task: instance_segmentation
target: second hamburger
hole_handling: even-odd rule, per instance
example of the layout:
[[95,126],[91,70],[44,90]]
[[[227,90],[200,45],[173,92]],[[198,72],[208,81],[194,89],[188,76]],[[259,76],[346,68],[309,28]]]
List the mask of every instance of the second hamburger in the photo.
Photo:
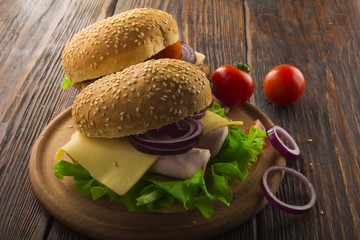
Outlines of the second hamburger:
[[[115,15],[93,24],[83,29],[74,36],[65,47],[62,54],[62,63],[65,74],[67,76],[66,81],[74,83],[77,88],[80,89],[97,79],[106,75],[120,71],[130,66],[144,61],[149,59],[170,58],[179,59],[186,53],[185,49],[190,50],[194,61],[190,63],[201,64],[205,56],[196,52],[196,58],[194,52],[190,46],[186,45],[184,50],[179,39],[178,27],[174,18],[169,14],[160,10],[148,8],[138,8]],[[210,68],[203,66],[208,73]]]

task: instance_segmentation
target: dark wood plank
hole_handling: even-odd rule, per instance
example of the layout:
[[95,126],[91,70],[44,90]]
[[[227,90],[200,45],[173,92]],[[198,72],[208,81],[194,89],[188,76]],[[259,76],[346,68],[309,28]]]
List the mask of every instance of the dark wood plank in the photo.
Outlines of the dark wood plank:
[[[342,2],[336,1],[295,1],[291,2],[265,1],[248,2],[249,19],[250,51],[253,74],[256,80],[255,103],[278,124],[286,128],[297,140],[303,153],[297,164],[288,164],[303,173],[314,183],[318,196],[316,206],[310,212],[300,216],[294,216],[283,213],[270,206],[258,216],[260,238],[265,239],[356,239],[360,228],[359,221],[359,185],[359,150],[357,143],[359,139],[359,100],[359,87],[354,76],[359,76],[359,24],[358,3],[351,1]],[[267,103],[261,85],[266,73],[274,66],[285,63],[300,67],[305,76],[307,84],[304,96],[294,105],[287,107],[280,107]],[[300,196],[299,181],[286,177],[279,192],[279,197],[285,201],[303,205],[307,200],[306,196]],[[306,139],[314,139],[309,144]]]
[[47,237],[47,239],[57,239],[76,240],[91,240],[93,239],[89,237],[75,231],[58,221],[54,221],[51,225],[51,228],[49,229],[49,233]]
[[48,234],[52,218],[38,201],[34,193],[28,177],[28,162],[32,145],[41,131],[51,119],[71,104],[75,95],[75,90],[63,91],[60,86],[64,72],[61,67],[61,52],[65,43],[71,38],[73,34],[89,24],[103,18],[109,7],[114,6],[110,1],[85,1],[79,4],[79,2],[39,1],[26,2],[20,1],[3,1],[0,16],[2,26],[0,45],[1,52],[0,57],[0,103],[0,217],[0,239],[41,239]]

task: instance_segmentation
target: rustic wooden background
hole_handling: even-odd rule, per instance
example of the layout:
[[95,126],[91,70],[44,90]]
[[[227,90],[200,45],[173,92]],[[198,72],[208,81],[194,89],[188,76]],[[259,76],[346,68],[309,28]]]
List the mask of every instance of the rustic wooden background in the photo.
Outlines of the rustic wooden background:
[[[256,83],[255,92],[250,101],[268,115],[275,123],[284,127],[295,137],[302,151],[301,159],[288,165],[306,175],[314,183],[317,194],[317,203],[308,213],[301,215],[290,215],[282,212],[269,205],[250,221],[213,239],[360,239],[360,159],[360,149],[358,145],[360,140],[360,83],[360,2],[356,0],[285,0],[189,1],[115,1],[87,0],[75,1],[36,0],[32,1],[12,0],[0,0],[0,239],[89,239],[60,223],[47,212],[37,199],[31,185],[28,172],[28,162],[33,144],[46,125],[62,111],[71,105],[76,93],[74,89],[63,91],[60,87],[64,73],[61,67],[61,53],[64,46],[76,32],[88,25],[111,15],[137,7],[151,7],[164,10],[172,14],[177,20],[181,37],[198,51],[204,53],[212,70],[221,65],[246,60],[252,67],[252,75]],[[280,107],[266,101],[262,86],[262,82],[267,72],[275,66],[284,63],[294,65],[301,69],[307,81],[305,93],[299,101],[289,107]],[[304,188],[296,178],[286,175],[278,193],[279,197],[289,203],[303,204],[307,201]]]

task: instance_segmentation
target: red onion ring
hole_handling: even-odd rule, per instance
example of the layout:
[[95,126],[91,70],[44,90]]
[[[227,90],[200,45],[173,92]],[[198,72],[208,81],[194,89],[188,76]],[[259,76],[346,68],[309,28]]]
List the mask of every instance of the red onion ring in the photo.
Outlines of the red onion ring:
[[[286,130],[278,126],[274,126],[266,130],[268,138],[274,148],[283,156],[287,159],[293,161],[297,160],[300,154],[300,150],[294,139],[291,136]],[[288,143],[290,147],[286,146],[283,141],[279,138],[279,135],[285,139]]]
[[206,113],[207,109],[207,108],[204,109],[198,112],[193,114],[191,117],[192,118],[196,119],[200,119],[204,117]]
[[184,153],[190,150],[195,146],[192,145],[185,145],[184,147],[165,149],[167,148],[158,148],[149,146],[140,142],[132,141],[134,140],[130,138],[130,142],[133,146],[136,149],[141,152],[152,155],[175,155],[179,154]]
[[195,131],[195,127],[194,124],[189,124],[185,121],[184,120],[180,120],[180,121],[164,126],[157,131],[161,132],[163,135],[167,135],[173,138],[177,138],[181,137],[184,138],[189,136]]
[[[288,213],[295,214],[300,214],[305,212],[309,210],[315,204],[316,200],[316,195],[314,187],[312,184],[304,175],[297,171],[293,169],[287,167],[281,166],[272,166],[266,170],[262,176],[260,183],[261,188],[264,195],[267,200],[274,206],[280,210]],[[267,176],[269,172],[274,170],[280,170],[291,173],[292,174],[300,178],[300,179],[306,186],[309,189],[310,193],[310,200],[308,204],[302,206],[292,205],[286,203],[278,199],[271,191],[268,185],[267,184]]]
[[196,60],[195,52],[194,52],[193,48],[186,43],[187,42],[181,41],[182,47],[182,51],[181,60],[194,64]]
[[180,121],[182,125],[188,125],[185,135],[182,128],[182,136],[168,140],[161,139],[161,136],[156,136],[150,133],[138,135],[133,135],[129,136],[129,141],[137,150],[147,154],[156,155],[173,155],[183,153],[188,151],[196,145],[200,139],[203,133],[203,126],[201,122],[191,118],[187,118]]

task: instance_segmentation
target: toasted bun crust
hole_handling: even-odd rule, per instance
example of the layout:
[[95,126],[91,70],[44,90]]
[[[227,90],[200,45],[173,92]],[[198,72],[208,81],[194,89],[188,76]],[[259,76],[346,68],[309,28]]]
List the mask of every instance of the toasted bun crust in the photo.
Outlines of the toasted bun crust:
[[113,16],[89,26],[77,33],[67,45],[62,53],[63,67],[66,75],[74,82],[79,82],[100,77],[122,70],[127,67],[145,60],[151,57],[165,48],[175,43],[179,40],[177,24],[174,18],[168,13],[158,10],[145,8],[127,11]]
[[180,60],[170,59],[160,59],[143,62],[129,67],[120,72],[106,76],[96,81],[85,88],[75,99],[72,110],[72,116],[78,131],[86,136],[93,137],[114,138],[143,133],[183,119],[207,107],[212,102],[212,95],[209,81],[201,70],[194,65]]

